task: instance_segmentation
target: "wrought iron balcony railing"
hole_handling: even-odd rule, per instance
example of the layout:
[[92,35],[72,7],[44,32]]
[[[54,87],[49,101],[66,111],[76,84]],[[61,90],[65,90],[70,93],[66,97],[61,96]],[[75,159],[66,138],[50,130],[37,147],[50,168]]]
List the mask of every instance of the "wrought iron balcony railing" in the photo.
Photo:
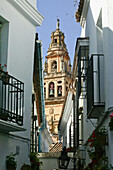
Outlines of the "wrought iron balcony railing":
[[87,72],[87,108],[88,118],[98,118],[99,114],[104,110],[105,103],[104,92],[104,56],[101,54],[93,54],[90,59],[89,62],[89,64]]
[[5,72],[1,70],[0,71],[0,119],[11,122],[15,123],[21,126],[23,125],[23,119],[24,97],[24,83],[11,76]]

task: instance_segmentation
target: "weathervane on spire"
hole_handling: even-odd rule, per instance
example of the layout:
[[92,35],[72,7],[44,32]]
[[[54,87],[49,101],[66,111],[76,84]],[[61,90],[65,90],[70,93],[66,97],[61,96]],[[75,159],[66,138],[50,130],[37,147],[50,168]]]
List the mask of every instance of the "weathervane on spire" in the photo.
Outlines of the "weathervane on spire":
[[59,21],[61,20],[57,19],[57,29],[59,29],[59,25],[60,25]]

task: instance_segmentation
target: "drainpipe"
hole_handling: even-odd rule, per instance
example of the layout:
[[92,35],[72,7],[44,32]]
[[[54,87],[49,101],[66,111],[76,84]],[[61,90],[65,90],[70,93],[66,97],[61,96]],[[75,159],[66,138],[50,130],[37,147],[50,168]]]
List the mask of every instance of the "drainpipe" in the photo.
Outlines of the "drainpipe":
[[38,55],[39,63],[39,71],[40,81],[41,93],[41,97],[42,111],[42,124],[40,129],[39,130],[39,151],[37,152],[41,152],[41,131],[45,129],[45,108],[44,95],[43,80],[43,74],[42,61],[41,52],[41,48],[42,44],[41,46],[41,41],[39,40],[36,41]]

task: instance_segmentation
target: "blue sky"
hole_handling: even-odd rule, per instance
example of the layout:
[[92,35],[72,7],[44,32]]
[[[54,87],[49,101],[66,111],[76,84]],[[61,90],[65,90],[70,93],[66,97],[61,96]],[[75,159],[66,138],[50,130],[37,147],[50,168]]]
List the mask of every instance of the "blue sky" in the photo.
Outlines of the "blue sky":
[[63,33],[64,31],[65,39],[65,43],[66,43],[70,58],[71,58],[71,61],[73,61],[75,48],[76,40],[80,35],[81,30],[80,25],[79,23],[76,23],[75,14],[76,9],[77,10],[78,4],[77,0],[38,0],[37,3],[37,8],[44,18],[43,22],[41,26],[37,28],[37,31],[39,35],[39,39],[42,40],[43,57],[46,58],[44,57],[48,54],[47,53],[51,40],[50,36],[52,31],[55,31],[57,22],[57,18],[60,19],[60,29]]

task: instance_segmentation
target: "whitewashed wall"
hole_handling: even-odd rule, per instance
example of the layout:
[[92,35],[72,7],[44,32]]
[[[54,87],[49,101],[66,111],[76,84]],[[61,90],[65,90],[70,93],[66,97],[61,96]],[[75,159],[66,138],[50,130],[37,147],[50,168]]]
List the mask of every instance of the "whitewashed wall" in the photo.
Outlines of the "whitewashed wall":
[[[104,84],[105,88],[102,93],[105,93],[105,112],[102,114],[104,115],[107,110],[111,109],[112,110],[107,113],[109,115],[111,111],[112,113],[113,107],[113,73],[112,75],[113,69],[113,18],[113,1],[109,0],[90,0],[88,11],[84,28],[82,28],[81,37],[89,37],[89,57],[93,54],[104,54],[104,79],[105,77]],[[84,133],[84,144],[88,137],[94,129],[94,127],[91,123],[87,118],[87,104],[85,99],[84,102],[84,108],[83,113],[84,111],[83,117],[84,123],[83,121]],[[109,120],[109,116],[108,116],[103,123],[100,128],[103,126],[105,126],[108,132],[108,139],[109,147],[106,148],[106,152],[108,155],[109,163],[113,165],[112,153],[111,151],[113,147],[111,132],[109,132],[109,128],[108,126]],[[95,120],[90,120],[95,124],[93,125],[97,125]],[[97,123],[101,120],[101,116],[100,116]],[[86,163],[88,163],[89,159],[86,159]],[[102,25],[98,24],[102,23]]]
[[70,91],[68,91],[67,99],[66,100],[63,113],[62,118],[60,124],[60,130],[59,132],[63,138],[63,146],[66,146],[68,149],[69,145],[69,127],[71,123],[73,120],[73,115],[72,117],[73,111],[73,107],[72,92]]
[[44,152],[49,152],[49,148],[52,143],[52,139],[49,132],[48,128],[43,129],[45,130],[41,130],[41,151]]
[[[0,3],[0,20],[3,21],[3,25],[4,27],[8,27],[3,31],[2,38],[2,43],[3,45],[4,41],[7,48],[4,54],[4,47],[2,46],[2,53],[0,61],[3,64],[7,64],[7,69],[10,75],[11,75],[25,83],[24,84],[24,125],[23,127],[27,130],[23,132],[16,132],[11,134],[13,135],[2,133],[0,131],[0,147],[3,151],[4,152],[0,152],[0,166],[1,170],[5,169],[5,163],[6,155],[7,155],[11,152],[16,152],[16,146],[19,146],[20,150],[19,155],[16,156],[17,164],[17,170],[20,170],[20,167],[25,163],[29,163],[30,141],[31,119],[31,113],[32,91],[32,82],[34,54],[34,48],[35,38],[36,26],[40,26],[43,19],[43,17],[36,12],[32,6],[26,1],[21,1],[20,3],[26,5],[23,3],[27,4],[26,8],[28,9],[27,13],[23,13],[25,9],[24,6],[21,12],[21,7],[17,3],[16,5],[14,0],[8,1],[10,0],[1,0]],[[28,1],[33,3],[31,4],[35,6],[36,1],[34,0],[35,1]],[[34,16],[37,17],[35,21]],[[6,39],[5,34],[6,32],[7,37]],[[39,23],[38,21],[39,18]]]

